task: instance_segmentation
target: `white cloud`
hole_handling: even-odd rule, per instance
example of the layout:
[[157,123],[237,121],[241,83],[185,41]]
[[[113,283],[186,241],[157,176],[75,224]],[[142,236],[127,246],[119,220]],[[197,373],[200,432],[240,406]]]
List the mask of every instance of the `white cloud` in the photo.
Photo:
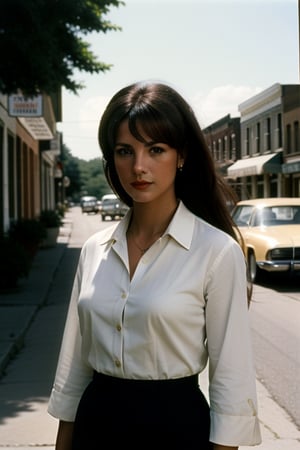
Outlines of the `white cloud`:
[[208,126],[214,122],[229,114],[233,117],[239,117],[238,105],[244,101],[252,97],[262,91],[262,88],[258,87],[242,86],[227,85],[214,88],[206,94],[200,93],[197,94],[192,101],[192,105],[199,120],[202,127]]

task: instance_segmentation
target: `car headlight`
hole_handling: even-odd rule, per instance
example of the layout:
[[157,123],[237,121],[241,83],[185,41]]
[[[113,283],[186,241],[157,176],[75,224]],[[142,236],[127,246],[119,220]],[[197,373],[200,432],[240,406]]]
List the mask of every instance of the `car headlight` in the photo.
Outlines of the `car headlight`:
[[277,248],[270,250],[268,254],[268,259],[273,260],[289,260],[293,259],[293,248]]

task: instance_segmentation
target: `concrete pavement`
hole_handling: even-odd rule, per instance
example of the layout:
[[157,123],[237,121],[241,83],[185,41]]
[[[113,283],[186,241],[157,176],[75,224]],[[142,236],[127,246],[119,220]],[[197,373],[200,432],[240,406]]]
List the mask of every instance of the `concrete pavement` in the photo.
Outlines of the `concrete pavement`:
[[[76,222],[76,213],[72,209],[66,213],[56,248],[41,249],[36,256],[29,278],[23,281],[15,292],[0,295],[0,449],[19,450],[30,450],[41,447],[54,450],[57,421],[47,414],[47,405],[53,379],[70,292],[82,242],[83,235]],[[260,419],[264,443],[254,448],[261,450],[300,450],[300,431],[285,411],[273,400],[266,387],[257,380]],[[200,375],[200,385],[207,395],[207,373]],[[239,447],[243,450],[250,450],[254,447]],[[254,287],[259,290],[259,286]]]

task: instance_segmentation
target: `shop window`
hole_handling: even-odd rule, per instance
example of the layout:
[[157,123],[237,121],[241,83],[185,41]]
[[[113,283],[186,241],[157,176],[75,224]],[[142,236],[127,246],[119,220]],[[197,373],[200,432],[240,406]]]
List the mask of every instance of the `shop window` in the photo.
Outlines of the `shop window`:
[[292,147],[291,132],[291,126],[289,123],[286,127],[286,150],[289,155],[292,151]]
[[246,156],[250,156],[250,130],[248,127],[246,130]]
[[8,184],[9,192],[8,190],[9,198],[9,215],[10,221],[14,219],[15,219],[15,179],[16,181],[15,173],[14,142],[14,138],[12,135],[8,134]]
[[214,139],[213,144],[213,157],[216,162],[217,159],[217,151],[216,146],[216,142]]
[[282,117],[280,112],[277,116],[277,127],[275,131],[276,137],[277,148],[281,148],[282,146]]
[[264,141],[264,151],[271,150],[271,119],[268,117],[265,122],[265,126]]
[[236,137],[234,133],[230,136],[230,153],[229,158],[234,161],[236,160]]
[[293,147],[294,152],[300,152],[299,143],[299,123],[300,122],[296,121],[294,123],[294,149]]
[[259,121],[256,125],[256,153],[260,153],[260,136],[261,134],[260,123]]
[[223,158],[221,157],[223,157],[222,152],[223,154],[222,149],[222,141],[219,137],[217,145],[217,161],[221,162]]
[[0,159],[1,163],[0,168],[1,166],[0,173],[0,235],[2,235],[4,231],[3,223],[4,221],[3,214],[4,206],[3,197],[3,165],[3,156],[4,149],[3,151],[4,144],[3,140],[4,136],[4,131],[3,127],[0,122]]
[[223,147],[224,155],[224,159],[226,162],[229,158],[229,155],[228,140],[227,136],[224,136],[223,139]]

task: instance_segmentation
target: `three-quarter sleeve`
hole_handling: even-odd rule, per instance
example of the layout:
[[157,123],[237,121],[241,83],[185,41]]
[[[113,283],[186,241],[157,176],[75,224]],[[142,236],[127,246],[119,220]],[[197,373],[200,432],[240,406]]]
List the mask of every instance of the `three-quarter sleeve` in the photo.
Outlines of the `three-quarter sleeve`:
[[62,420],[73,422],[74,421],[78,405],[83,391],[92,377],[92,370],[83,360],[81,354],[81,338],[78,311],[77,306],[81,280],[81,264],[79,263],[74,282],[63,336],[55,378],[48,406],[48,412],[53,416]]
[[208,276],[206,298],[207,302],[206,311],[207,344],[209,356],[209,398],[211,410],[211,424],[210,441],[229,446],[254,445],[261,443],[260,429],[257,414],[257,405],[254,364],[251,341],[251,335],[247,297],[246,267],[243,254],[239,246],[234,243],[230,243],[220,252],[213,265]]

